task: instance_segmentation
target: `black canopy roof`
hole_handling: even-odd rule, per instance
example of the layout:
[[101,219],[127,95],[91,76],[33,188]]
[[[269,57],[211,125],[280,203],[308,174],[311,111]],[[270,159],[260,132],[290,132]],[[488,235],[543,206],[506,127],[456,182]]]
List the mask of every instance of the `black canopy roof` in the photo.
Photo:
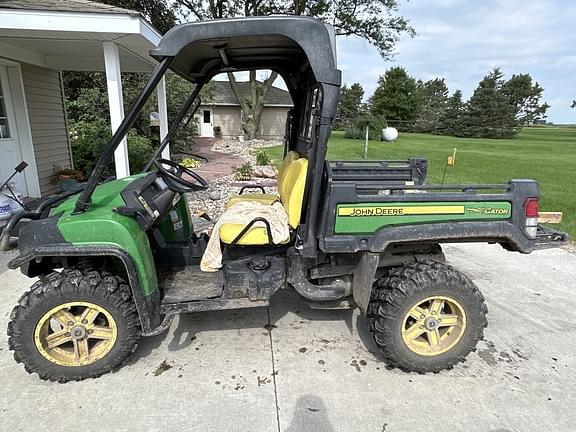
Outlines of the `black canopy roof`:
[[167,32],[156,49],[151,50],[151,55],[159,60],[165,57],[174,57],[170,68],[189,81],[195,82],[208,80],[218,73],[251,69],[272,69],[280,73],[287,81],[303,73],[312,72],[315,81],[340,86],[341,73],[336,68],[335,41],[332,27],[318,20],[308,17],[282,16],[272,17],[255,17],[195,22],[176,26]]

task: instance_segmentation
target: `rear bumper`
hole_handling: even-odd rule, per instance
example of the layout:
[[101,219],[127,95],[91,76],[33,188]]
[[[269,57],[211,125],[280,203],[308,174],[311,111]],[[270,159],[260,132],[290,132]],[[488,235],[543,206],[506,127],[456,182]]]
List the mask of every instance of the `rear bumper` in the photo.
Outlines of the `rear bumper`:
[[570,238],[568,234],[563,232],[558,231],[548,227],[542,225],[538,225],[537,237],[534,241],[534,250],[539,249],[555,248],[567,244]]

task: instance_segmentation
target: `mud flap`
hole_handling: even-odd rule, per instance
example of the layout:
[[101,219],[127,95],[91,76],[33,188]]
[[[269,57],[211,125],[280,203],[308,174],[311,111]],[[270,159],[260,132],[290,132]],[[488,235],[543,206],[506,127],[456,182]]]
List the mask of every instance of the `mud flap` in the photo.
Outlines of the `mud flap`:
[[352,284],[354,301],[363,313],[366,314],[367,308],[370,300],[373,282],[374,282],[376,273],[379,263],[380,257],[380,253],[363,252],[361,257],[354,271]]

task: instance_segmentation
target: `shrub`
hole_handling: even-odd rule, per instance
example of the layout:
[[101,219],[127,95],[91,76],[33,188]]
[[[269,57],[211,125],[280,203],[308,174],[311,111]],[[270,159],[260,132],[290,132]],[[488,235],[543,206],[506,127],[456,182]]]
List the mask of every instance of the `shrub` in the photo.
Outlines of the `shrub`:
[[[70,123],[70,136],[73,160],[75,168],[88,175],[92,172],[97,161],[101,154],[104,147],[111,137],[111,130],[105,119],[98,119],[90,121],[82,120]],[[128,149],[130,169],[133,174],[141,171],[150,158],[153,152],[153,148],[150,139],[131,130],[128,135]],[[114,175],[115,172],[112,160],[108,165],[105,171],[105,176]]]
[[351,125],[346,128],[343,137],[349,139],[363,139],[365,136],[365,128],[356,127],[352,125]]
[[201,165],[200,161],[197,160],[192,158],[184,158],[181,162],[180,160],[180,165],[190,169],[193,168],[199,168]]
[[141,172],[144,167],[150,159],[154,150],[151,141],[148,137],[138,134],[135,130],[131,130],[128,134],[127,141],[128,139],[128,154],[130,166],[130,170],[132,174]]
[[370,118],[356,119],[352,124],[347,127],[344,134],[344,138],[353,139],[365,139],[366,127],[367,125],[369,128],[369,140],[381,140],[382,129],[383,129],[387,126],[386,122],[383,118],[377,117],[368,117]]
[[[92,172],[96,162],[105,144],[110,138],[110,128],[102,118],[98,120],[88,121],[82,120],[75,122],[70,122],[70,137],[72,153],[75,167],[88,175]],[[106,175],[110,175],[113,170],[107,169]]]
[[271,163],[271,158],[267,153],[267,152],[263,150],[259,150],[261,151],[256,152],[256,161],[257,165],[262,166],[270,165]]
[[245,163],[239,167],[234,168],[233,173],[234,174],[234,178],[239,181],[245,181],[250,180],[253,174],[253,167],[247,162]]

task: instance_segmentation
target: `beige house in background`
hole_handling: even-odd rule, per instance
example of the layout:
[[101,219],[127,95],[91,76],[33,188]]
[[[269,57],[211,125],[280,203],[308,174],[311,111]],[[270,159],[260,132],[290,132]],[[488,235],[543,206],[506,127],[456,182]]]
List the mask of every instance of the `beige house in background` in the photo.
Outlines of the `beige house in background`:
[[[242,128],[243,120],[243,114],[237,99],[228,81],[215,81],[212,103],[200,106],[196,115],[196,119],[198,126],[198,132],[201,137],[214,137],[214,128],[219,127],[223,137],[237,137],[245,135]],[[287,112],[294,106],[288,91],[272,86],[267,96],[262,114],[258,139],[282,139],[284,135]],[[250,82],[238,82],[238,88],[242,94],[250,94]]]

